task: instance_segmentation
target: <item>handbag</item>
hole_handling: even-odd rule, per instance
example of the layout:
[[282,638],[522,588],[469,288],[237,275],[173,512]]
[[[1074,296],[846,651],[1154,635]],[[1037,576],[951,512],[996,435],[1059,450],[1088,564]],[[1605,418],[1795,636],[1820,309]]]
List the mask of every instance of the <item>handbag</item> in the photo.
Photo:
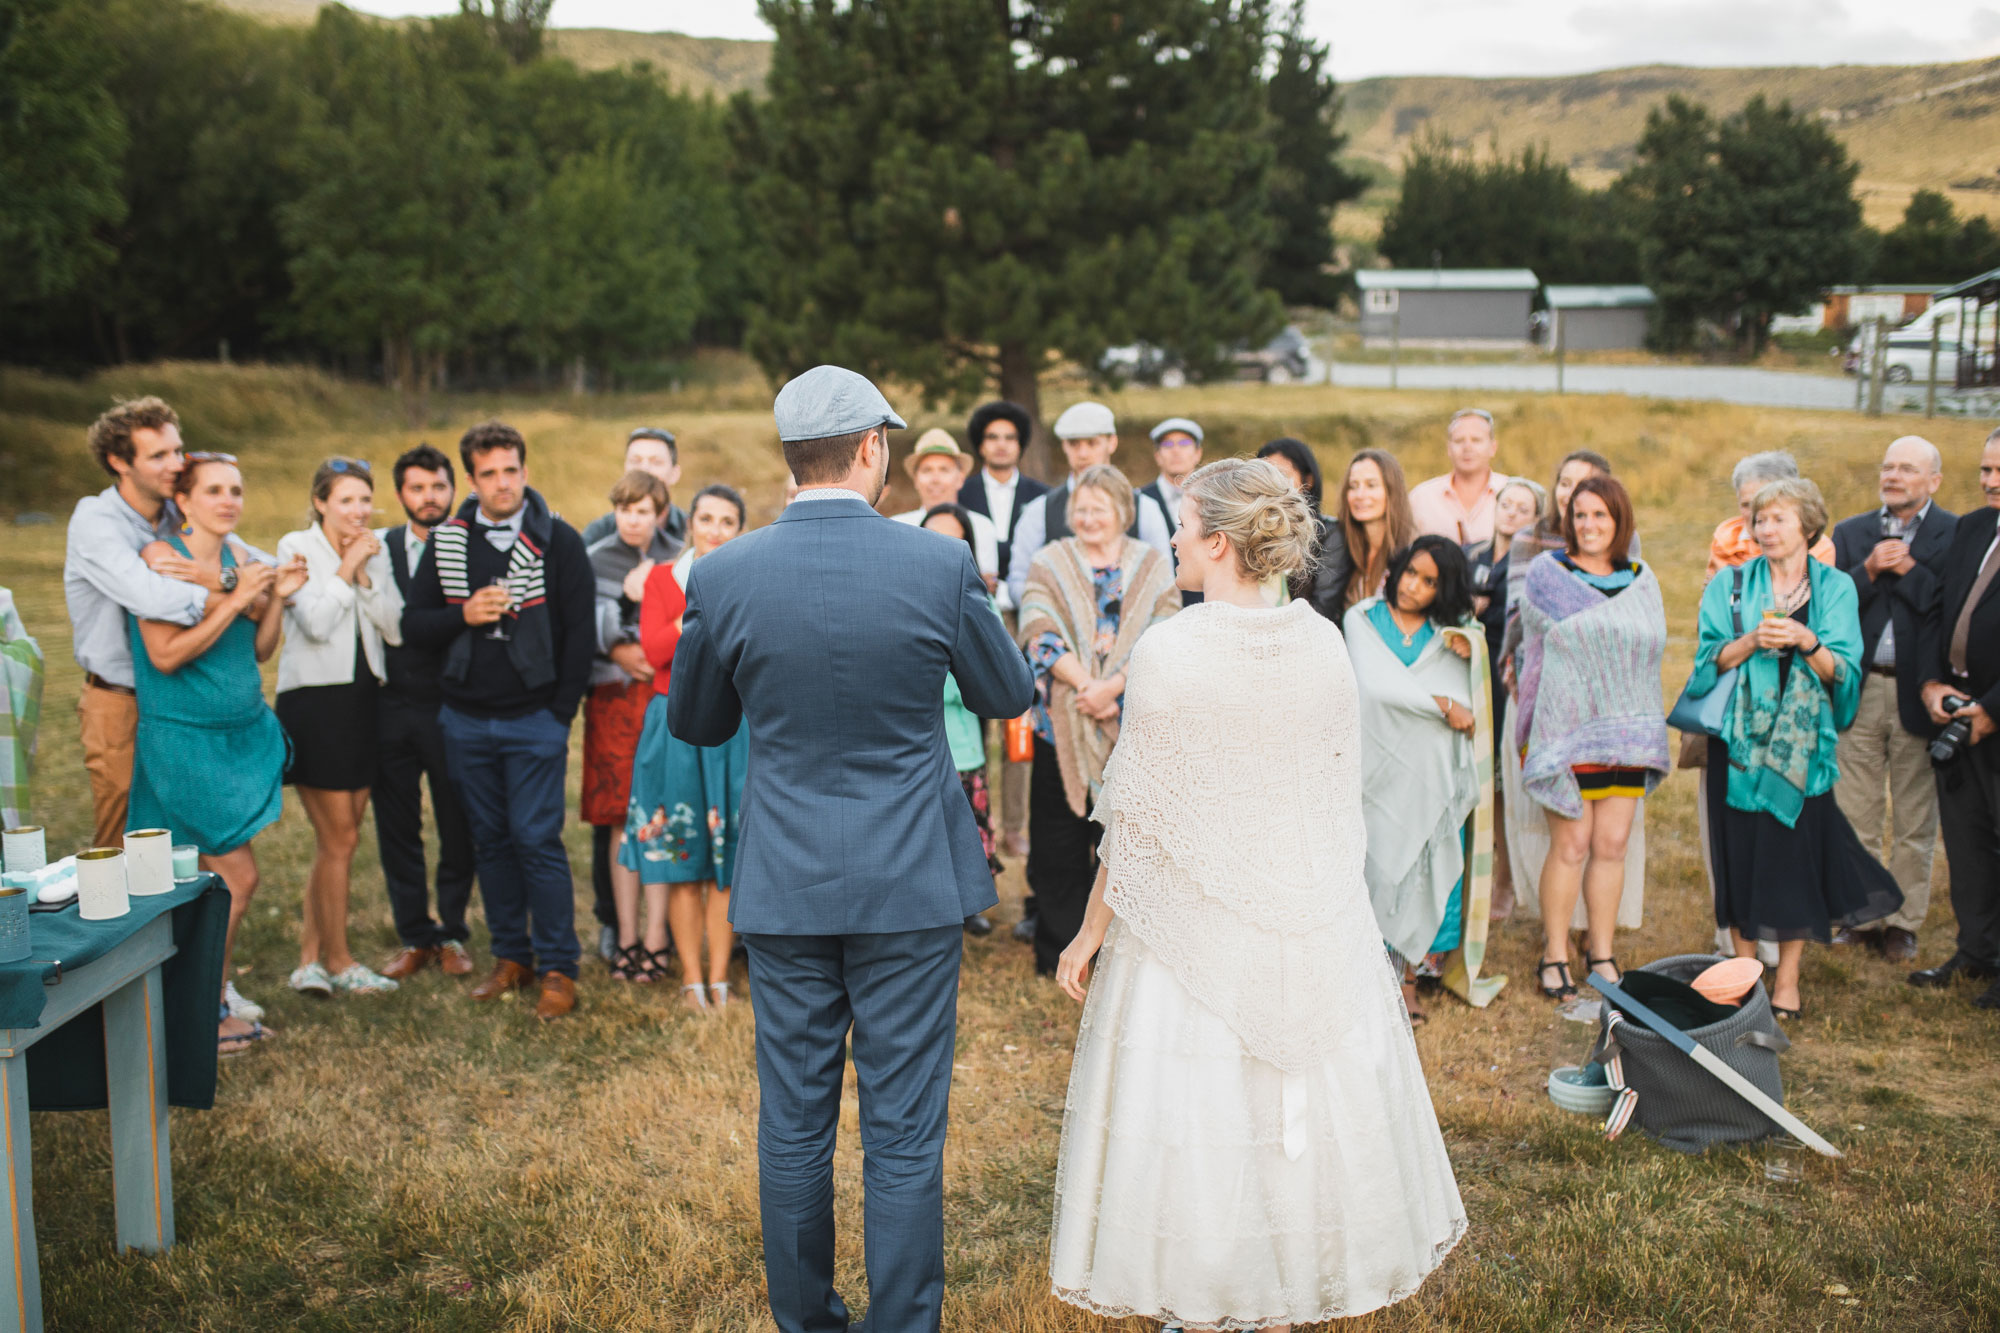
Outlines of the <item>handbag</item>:
[[[1666,719],[1669,725],[1683,732],[1721,737],[1740,666],[1719,673],[1713,687],[1703,695],[1691,697],[1685,685]],[[1741,611],[1744,577],[1742,567],[1737,565],[1732,571],[1732,584],[1729,602],[1732,630],[1738,638],[1743,632]]]

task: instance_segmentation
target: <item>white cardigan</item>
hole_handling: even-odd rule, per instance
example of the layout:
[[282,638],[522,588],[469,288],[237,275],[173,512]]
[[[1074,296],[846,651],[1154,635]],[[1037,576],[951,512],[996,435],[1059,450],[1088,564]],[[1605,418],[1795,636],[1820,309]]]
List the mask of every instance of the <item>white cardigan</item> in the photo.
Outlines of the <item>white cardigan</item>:
[[340,557],[318,523],[308,528],[287,534],[278,542],[277,557],[280,566],[301,553],[305,558],[310,578],[285,607],[284,618],[285,636],[279,662],[277,692],[299,688],[353,682],[354,640],[358,628],[365,660],[378,681],[386,679],[383,644],[400,645],[403,603],[386,543],[364,566],[371,585],[363,589],[338,577]]

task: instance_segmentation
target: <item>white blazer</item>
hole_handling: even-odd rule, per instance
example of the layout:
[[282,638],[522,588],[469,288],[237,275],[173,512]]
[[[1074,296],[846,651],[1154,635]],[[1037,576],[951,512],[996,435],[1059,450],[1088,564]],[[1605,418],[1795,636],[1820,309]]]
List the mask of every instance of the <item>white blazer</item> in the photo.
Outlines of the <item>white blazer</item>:
[[386,679],[383,644],[401,645],[402,599],[386,542],[364,566],[371,586],[362,589],[338,577],[340,557],[317,523],[309,528],[287,534],[277,544],[277,559],[281,566],[295,555],[304,555],[309,573],[308,581],[289,602],[284,613],[285,635],[279,661],[277,691],[282,693],[295,688],[352,683],[355,635],[359,632],[365,660],[378,681]]

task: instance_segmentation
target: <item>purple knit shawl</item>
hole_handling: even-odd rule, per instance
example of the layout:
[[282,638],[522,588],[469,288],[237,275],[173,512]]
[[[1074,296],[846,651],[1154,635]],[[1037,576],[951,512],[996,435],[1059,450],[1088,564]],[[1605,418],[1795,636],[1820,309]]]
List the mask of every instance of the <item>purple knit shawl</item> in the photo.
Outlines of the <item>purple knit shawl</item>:
[[1551,552],[1533,560],[1526,579],[1522,617],[1523,638],[1517,658],[1516,741],[1529,751],[1523,763],[1523,786],[1538,803],[1571,819],[1581,815],[1582,800],[1571,768],[1580,763],[1646,769],[1648,792],[1670,771],[1660,676],[1667,631],[1659,585],[1651,566],[1644,564],[1632,585],[1608,598],[1571,573]]

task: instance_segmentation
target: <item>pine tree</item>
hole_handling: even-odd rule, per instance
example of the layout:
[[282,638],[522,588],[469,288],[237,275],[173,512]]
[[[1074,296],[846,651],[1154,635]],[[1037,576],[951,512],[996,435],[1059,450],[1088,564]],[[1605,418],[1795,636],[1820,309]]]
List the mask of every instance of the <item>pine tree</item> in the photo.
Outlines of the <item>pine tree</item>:
[[997,0],[761,0],[760,11],[777,35],[765,100],[734,103],[735,135],[746,176],[744,210],[758,232],[761,290],[749,318],[748,347],[775,377],[828,361],[917,383],[928,399],[966,400],[997,380],[1000,391],[1038,415],[1038,376],[1061,357],[1092,368],[1109,346],[1144,338],[1185,358],[1197,373],[1219,366],[1226,343],[1269,335],[1280,321],[1279,301],[1258,283],[1275,232],[1267,211],[1270,146],[1261,71],[1269,28],[1268,0],[1080,0],[1035,4]]
[[1262,277],[1287,305],[1332,307],[1347,282],[1330,271],[1334,260],[1333,218],[1338,205],[1357,199],[1368,185],[1365,179],[1342,168],[1338,158],[1348,139],[1337,127],[1342,102],[1336,84],[1324,67],[1329,47],[1312,40],[1304,31],[1304,0],[1294,0],[1278,37],[1267,92],[1273,160],[1268,207],[1278,231]]

